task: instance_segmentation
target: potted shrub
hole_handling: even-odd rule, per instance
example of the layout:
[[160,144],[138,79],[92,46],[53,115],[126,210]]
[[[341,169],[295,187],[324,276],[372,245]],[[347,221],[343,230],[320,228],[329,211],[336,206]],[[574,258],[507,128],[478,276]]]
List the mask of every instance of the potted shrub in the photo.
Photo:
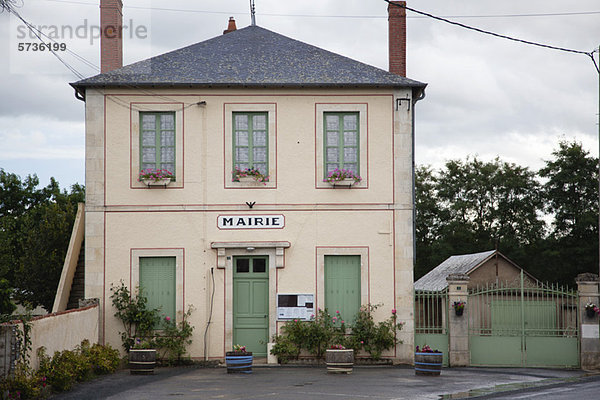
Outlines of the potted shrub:
[[226,357],[227,373],[252,373],[252,367],[253,357],[252,352],[247,352],[246,347],[238,344],[233,346],[233,351],[226,352]]
[[441,372],[443,356],[443,353],[437,350],[432,350],[429,345],[424,345],[421,350],[418,345],[416,348],[414,365],[415,363],[415,374],[418,375],[435,376],[439,376]]
[[360,176],[356,175],[353,171],[349,170],[341,169],[336,168],[336,169],[328,173],[327,177],[323,181],[328,183],[334,186],[338,185],[351,187],[353,185],[361,181],[362,179]]
[[263,174],[258,170],[253,168],[247,169],[241,169],[236,166],[232,173],[232,181],[237,182],[254,182],[266,184],[269,180],[269,176]]
[[172,173],[165,169],[153,169],[144,169],[140,171],[138,180],[148,186],[167,186],[171,182],[174,177]]
[[588,318],[592,318],[596,316],[598,314],[600,314],[600,310],[594,303],[590,302],[588,302],[585,307],[586,315]]
[[460,301],[455,301],[453,304],[453,306],[455,313],[456,316],[462,316],[463,314],[466,303],[462,301],[458,300]]
[[129,350],[129,366],[131,374],[146,375],[150,375],[154,373],[154,369],[156,365],[156,351],[154,343],[151,339],[144,340],[139,338],[134,339],[134,345]]
[[354,359],[354,349],[346,349],[343,345],[335,344],[326,350],[326,357],[327,373],[344,373],[348,374],[352,373],[353,369]]

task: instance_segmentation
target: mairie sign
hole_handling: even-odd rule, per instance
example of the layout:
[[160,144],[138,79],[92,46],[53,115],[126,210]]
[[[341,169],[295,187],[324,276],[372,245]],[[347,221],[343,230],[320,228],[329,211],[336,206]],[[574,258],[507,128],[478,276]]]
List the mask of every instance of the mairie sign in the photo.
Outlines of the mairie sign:
[[285,227],[285,220],[284,215],[219,215],[217,224],[219,229],[279,229]]

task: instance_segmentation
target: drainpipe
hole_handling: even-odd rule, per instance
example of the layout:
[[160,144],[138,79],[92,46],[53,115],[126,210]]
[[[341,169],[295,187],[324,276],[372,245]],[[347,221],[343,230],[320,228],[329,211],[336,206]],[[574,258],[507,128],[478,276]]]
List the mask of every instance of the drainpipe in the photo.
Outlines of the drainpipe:
[[416,265],[416,187],[415,170],[416,166],[415,159],[415,106],[417,102],[425,98],[425,87],[420,92],[418,97],[414,98],[413,96],[411,119],[412,153],[412,194],[413,208],[412,212],[413,216],[412,238],[413,244],[413,281],[414,279],[414,272]]

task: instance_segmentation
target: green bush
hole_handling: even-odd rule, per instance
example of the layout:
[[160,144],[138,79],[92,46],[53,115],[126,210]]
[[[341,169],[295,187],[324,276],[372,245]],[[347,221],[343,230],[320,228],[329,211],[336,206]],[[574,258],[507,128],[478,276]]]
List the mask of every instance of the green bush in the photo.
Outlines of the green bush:
[[392,315],[386,320],[376,323],[373,318],[373,313],[379,305],[371,305],[362,306],[355,316],[353,325],[346,325],[338,310],[332,317],[327,310],[318,309],[317,314],[309,321],[294,320],[286,323],[281,330],[281,335],[274,336],[271,340],[275,343],[270,353],[276,355],[279,361],[284,363],[292,359],[297,359],[302,349],[306,350],[318,358],[322,358],[327,348],[337,345],[358,350],[365,349],[373,359],[380,359],[383,351],[393,348],[399,342],[396,337],[396,332],[402,328],[403,324],[397,322],[396,311],[392,309]]
[[156,344],[159,354],[159,358],[165,361],[170,365],[181,363],[183,355],[186,353],[186,348],[192,341],[191,337],[193,332],[194,327],[189,324],[188,320],[193,310],[191,306],[183,316],[182,321],[178,324],[166,316],[162,322],[162,330],[156,334],[155,339]]
[[44,398],[47,391],[45,379],[40,376],[33,371],[20,365],[19,364],[11,377],[4,379],[0,382],[0,391],[7,396],[6,399],[23,399],[21,400]]
[[376,323],[374,322],[373,313],[380,305],[371,305],[369,304],[361,307],[355,318],[355,322],[352,328],[351,347],[358,350],[362,348],[369,353],[372,358],[376,359],[380,359],[383,351],[393,348],[399,342],[396,337],[396,332],[402,329],[403,323],[397,323],[396,309],[392,310],[392,315],[386,320]]

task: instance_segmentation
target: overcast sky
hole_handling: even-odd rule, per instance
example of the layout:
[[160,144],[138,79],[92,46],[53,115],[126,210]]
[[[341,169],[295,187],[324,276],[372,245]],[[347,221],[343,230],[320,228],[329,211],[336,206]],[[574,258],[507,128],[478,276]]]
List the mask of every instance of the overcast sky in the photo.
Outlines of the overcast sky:
[[[408,12],[408,77],[427,83],[426,98],[416,105],[416,162],[440,167],[446,160],[475,155],[486,160],[496,157],[535,169],[541,167],[561,138],[580,141],[594,156],[598,156],[598,75],[589,57],[526,45],[484,35]],[[25,176],[36,172],[45,186],[53,175],[63,187],[84,182],[84,104],[75,98],[69,83],[79,79],[47,51],[18,51],[19,43],[36,43],[37,39],[24,36],[25,30],[22,22],[5,12],[0,18],[0,168]],[[388,67],[387,32],[387,4],[382,0],[256,0],[256,19],[259,26],[383,69]],[[600,45],[600,5],[598,0],[580,0],[569,2],[554,0],[408,0],[409,7],[494,32],[530,41],[589,52]],[[250,25],[249,0],[152,0],[124,0],[124,25],[128,27],[124,40],[124,65],[220,35],[226,27],[229,16],[235,16],[238,28]],[[98,0],[25,0],[18,11],[23,18],[74,52],[58,51],[64,61],[85,77],[95,75],[99,64],[99,41],[90,35],[99,23]],[[52,27],[59,27],[58,37]]]

